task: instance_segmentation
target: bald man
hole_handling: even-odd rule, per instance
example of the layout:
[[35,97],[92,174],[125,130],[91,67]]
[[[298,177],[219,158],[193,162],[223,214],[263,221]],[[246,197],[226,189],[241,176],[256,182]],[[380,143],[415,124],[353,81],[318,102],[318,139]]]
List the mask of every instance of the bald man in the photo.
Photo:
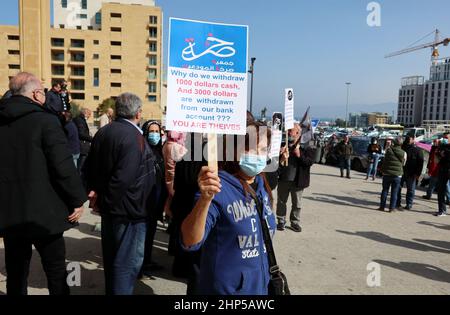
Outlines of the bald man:
[[75,225],[83,213],[83,205],[87,197],[67,146],[66,137],[56,116],[48,112],[43,106],[46,100],[43,86],[35,76],[29,73],[20,73],[10,80],[11,98],[0,101],[0,141],[2,148],[0,155],[0,237],[4,238],[7,279],[7,295],[27,295],[27,280],[33,245],[39,253],[48,281],[49,293],[53,295],[65,295],[70,293],[66,280],[65,247],[63,233]]

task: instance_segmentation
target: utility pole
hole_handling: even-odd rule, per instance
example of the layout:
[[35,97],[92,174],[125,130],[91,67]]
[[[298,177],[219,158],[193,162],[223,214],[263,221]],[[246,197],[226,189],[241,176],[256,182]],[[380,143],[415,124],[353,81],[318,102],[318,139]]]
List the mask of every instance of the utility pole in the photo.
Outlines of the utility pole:
[[251,82],[250,99],[250,111],[253,115],[252,108],[253,110],[253,90],[254,72],[254,65],[256,58],[254,57],[251,58],[251,63],[250,70],[248,71],[251,75]]
[[345,83],[347,86],[347,96],[346,111],[345,126],[347,130],[348,127],[348,115],[349,99],[349,95],[351,82],[347,82]]

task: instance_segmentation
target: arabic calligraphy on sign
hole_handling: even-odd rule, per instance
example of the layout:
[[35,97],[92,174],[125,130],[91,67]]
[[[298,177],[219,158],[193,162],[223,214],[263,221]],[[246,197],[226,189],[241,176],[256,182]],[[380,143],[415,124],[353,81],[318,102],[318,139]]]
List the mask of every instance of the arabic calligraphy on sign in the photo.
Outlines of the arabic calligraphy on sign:
[[228,58],[234,56],[236,53],[233,42],[229,42],[213,37],[209,36],[207,39],[208,42],[217,43],[210,46],[202,52],[197,54],[194,48],[196,44],[192,39],[188,41],[188,45],[182,52],[182,56],[183,60],[187,61],[191,61],[196,60],[208,54],[214,55],[214,56],[222,58]]

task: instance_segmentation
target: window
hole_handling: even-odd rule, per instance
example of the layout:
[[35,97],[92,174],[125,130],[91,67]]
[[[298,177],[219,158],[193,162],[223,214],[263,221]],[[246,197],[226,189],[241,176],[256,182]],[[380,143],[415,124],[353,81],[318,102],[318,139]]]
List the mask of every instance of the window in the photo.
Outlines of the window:
[[65,26],[64,24],[60,24],[59,26],[62,30],[63,28],[64,30]]
[[111,60],[121,60],[122,59],[121,55],[111,55]]
[[87,14],[78,14],[76,15],[78,19],[87,19],[88,15],[87,17]]
[[51,45],[55,47],[64,47],[64,39],[62,38],[52,38],[51,41]]
[[111,41],[111,46],[122,46],[122,43],[119,41]]
[[445,88],[448,89],[449,85],[448,81],[447,83],[446,81]]
[[110,16],[112,18],[120,18],[123,16],[119,13],[111,13]]
[[71,39],[71,47],[74,48],[84,48],[85,46],[85,41],[80,39]]
[[411,92],[411,95],[414,95],[415,91],[413,89]]
[[148,101],[151,102],[156,102],[157,100],[157,96],[153,95],[149,95],[148,97]]
[[11,55],[20,55],[20,51],[18,50],[8,50],[8,54]]
[[149,19],[150,24],[157,24],[158,18],[157,16],[150,16]]
[[76,28],[77,30],[81,30],[83,28],[81,26],[77,26]]
[[149,93],[156,93],[157,91],[157,86],[155,82],[150,82],[149,85]]
[[122,28],[120,27],[111,27],[111,32],[121,32],[122,30]]
[[101,25],[101,12],[97,12],[95,15],[95,22],[97,25]]
[[93,96],[93,98],[95,101],[99,101],[100,97],[98,96]]
[[67,8],[67,0],[61,0],[61,4],[62,8]]
[[99,54],[93,54],[93,58],[94,60],[98,60],[99,58]]
[[121,69],[111,69],[111,73],[114,74],[121,74],[122,73]]
[[87,9],[87,0],[82,0],[81,3],[82,10],[83,8],[84,10]]
[[99,70],[98,68],[94,68],[93,70],[93,74],[94,78],[93,79],[93,83],[94,87],[98,87],[99,85]]
[[120,88],[122,86],[121,83],[113,82],[111,82],[111,87]]
[[95,45],[99,45],[99,40],[93,40],[93,44]]
[[16,41],[20,40],[20,37],[17,35],[8,35],[8,40],[12,40]]
[[157,52],[157,42],[155,41],[151,41],[149,44],[149,51],[152,52]]
[[83,52],[78,52],[80,53],[72,53],[71,56],[71,60],[75,62],[84,62],[85,60],[85,56]]
[[93,30],[93,26],[88,26],[88,30]]
[[157,64],[157,56],[155,55],[150,55],[149,60],[149,65],[156,66]]
[[10,64],[8,65],[9,69],[16,69],[20,70],[20,65],[14,64]]
[[77,67],[73,67],[71,68],[71,72],[73,76],[84,76],[85,74],[85,67],[83,66],[79,66]]
[[72,80],[71,83],[71,89],[74,90],[84,90],[85,88],[85,81],[83,80]]
[[83,93],[71,93],[71,98],[74,100],[84,100],[85,98],[85,94]]
[[157,38],[157,28],[155,27],[150,27],[149,32],[149,37],[152,38]]
[[64,61],[64,52],[52,52],[52,60],[55,61]]
[[154,80],[158,79],[157,78],[157,69],[149,69],[149,79]]
[[65,69],[64,65],[52,65],[52,75],[64,75],[65,73]]

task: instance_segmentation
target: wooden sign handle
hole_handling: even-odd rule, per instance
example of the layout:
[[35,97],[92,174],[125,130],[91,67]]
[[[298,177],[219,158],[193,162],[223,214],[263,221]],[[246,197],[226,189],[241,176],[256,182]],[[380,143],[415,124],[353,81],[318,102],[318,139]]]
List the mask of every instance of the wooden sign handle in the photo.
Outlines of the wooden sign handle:
[[217,139],[217,135],[215,134],[208,134],[208,145],[207,143],[208,151],[208,166],[217,176],[218,172],[218,162]]

